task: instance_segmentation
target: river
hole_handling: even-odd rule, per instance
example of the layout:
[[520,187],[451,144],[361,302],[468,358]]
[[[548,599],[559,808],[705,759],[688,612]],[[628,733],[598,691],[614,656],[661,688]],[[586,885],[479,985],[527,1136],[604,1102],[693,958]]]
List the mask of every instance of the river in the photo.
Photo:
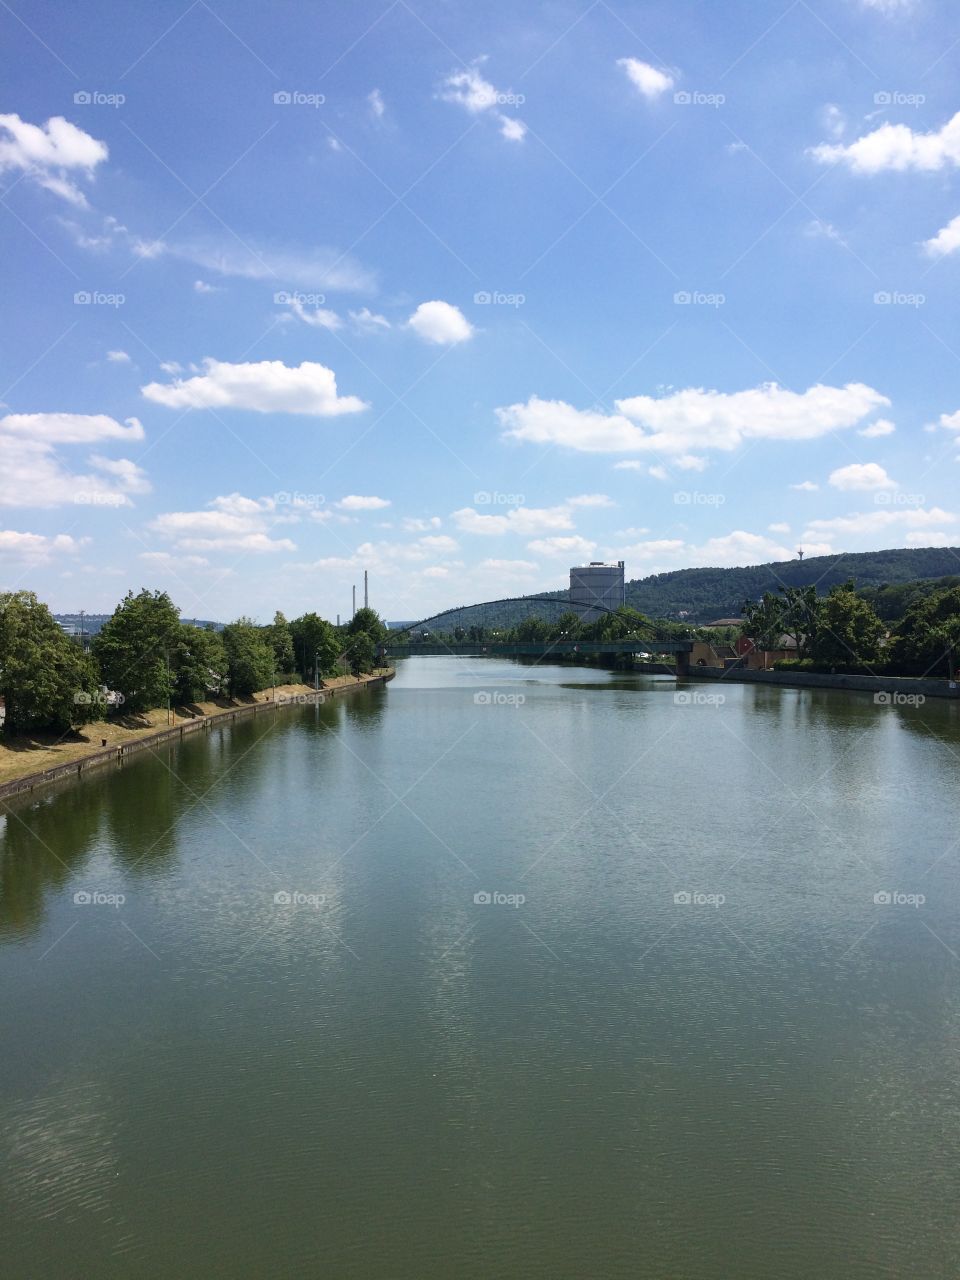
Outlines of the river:
[[960,1272],[960,887],[960,709],[956,705],[878,706],[870,695],[689,682],[568,667],[450,658],[408,658],[388,688],[232,723],[0,811],[0,1246],[5,1277],[428,1277],[955,1278]]

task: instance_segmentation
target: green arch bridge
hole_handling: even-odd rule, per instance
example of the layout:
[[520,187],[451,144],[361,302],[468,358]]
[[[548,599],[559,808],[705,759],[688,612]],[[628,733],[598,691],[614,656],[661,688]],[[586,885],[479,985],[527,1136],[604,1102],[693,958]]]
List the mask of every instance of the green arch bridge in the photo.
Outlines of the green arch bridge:
[[579,608],[615,615],[618,611],[599,604],[581,605],[553,596],[523,596],[502,598],[469,606],[460,605],[431,615],[402,629],[392,630],[384,641],[383,649],[385,653],[395,657],[415,655],[428,656],[454,655],[476,657],[492,657],[497,656],[546,658],[552,656],[609,656],[645,654],[675,656],[677,674],[687,674],[693,644],[691,640],[654,636],[644,639],[613,639],[598,641],[566,640],[560,639],[551,641],[499,643],[409,641],[410,634],[439,619],[460,613],[466,608],[476,609],[508,603],[545,603],[568,610]]

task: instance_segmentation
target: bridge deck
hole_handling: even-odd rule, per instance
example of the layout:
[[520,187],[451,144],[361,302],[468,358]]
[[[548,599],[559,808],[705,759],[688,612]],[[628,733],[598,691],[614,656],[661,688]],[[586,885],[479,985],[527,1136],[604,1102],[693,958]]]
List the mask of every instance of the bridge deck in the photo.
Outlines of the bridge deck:
[[661,640],[645,642],[636,640],[626,640],[595,642],[561,641],[549,643],[528,642],[508,644],[437,644],[428,642],[408,644],[400,642],[392,644],[386,639],[385,650],[395,656],[432,656],[451,655],[476,657],[491,656],[528,656],[571,655],[630,654],[649,653],[654,655],[667,654],[690,654],[694,642],[687,640]]

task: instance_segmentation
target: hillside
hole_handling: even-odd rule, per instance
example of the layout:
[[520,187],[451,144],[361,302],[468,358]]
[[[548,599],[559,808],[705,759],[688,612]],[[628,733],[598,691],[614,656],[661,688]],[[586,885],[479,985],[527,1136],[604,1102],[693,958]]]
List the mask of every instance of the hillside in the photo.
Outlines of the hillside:
[[[650,617],[701,624],[723,617],[740,616],[744,600],[760,598],[764,591],[774,591],[781,585],[800,586],[814,584],[823,595],[835,584],[853,578],[858,588],[876,591],[890,584],[908,584],[960,574],[960,547],[956,548],[912,548],[845,554],[734,568],[692,568],[673,571],[633,580],[626,584],[626,603]],[[488,627],[510,627],[530,616],[554,617],[560,609],[538,601],[521,601],[493,606],[466,606],[440,619],[436,626],[445,630],[458,626],[484,625]],[[565,602],[565,589],[538,593]],[[903,593],[892,592],[898,603]]]

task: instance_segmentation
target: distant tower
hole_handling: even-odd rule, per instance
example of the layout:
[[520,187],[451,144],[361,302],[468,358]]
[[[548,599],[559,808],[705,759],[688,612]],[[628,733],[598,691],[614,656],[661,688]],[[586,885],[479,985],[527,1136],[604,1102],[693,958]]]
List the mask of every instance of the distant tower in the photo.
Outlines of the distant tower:
[[367,570],[364,570],[364,609],[368,608],[369,603],[368,598],[368,574]]
[[351,618],[355,617],[356,609],[356,586],[355,583],[352,587],[352,609]]
[[804,552],[802,548],[801,547],[798,551],[799,560],[802,561],[804,557]]
[[624,561],[614,563],[592,562],[588,565],[571,567],[570,576],[569,599],[582,621],[589,622],[623,606],[625,602]]

